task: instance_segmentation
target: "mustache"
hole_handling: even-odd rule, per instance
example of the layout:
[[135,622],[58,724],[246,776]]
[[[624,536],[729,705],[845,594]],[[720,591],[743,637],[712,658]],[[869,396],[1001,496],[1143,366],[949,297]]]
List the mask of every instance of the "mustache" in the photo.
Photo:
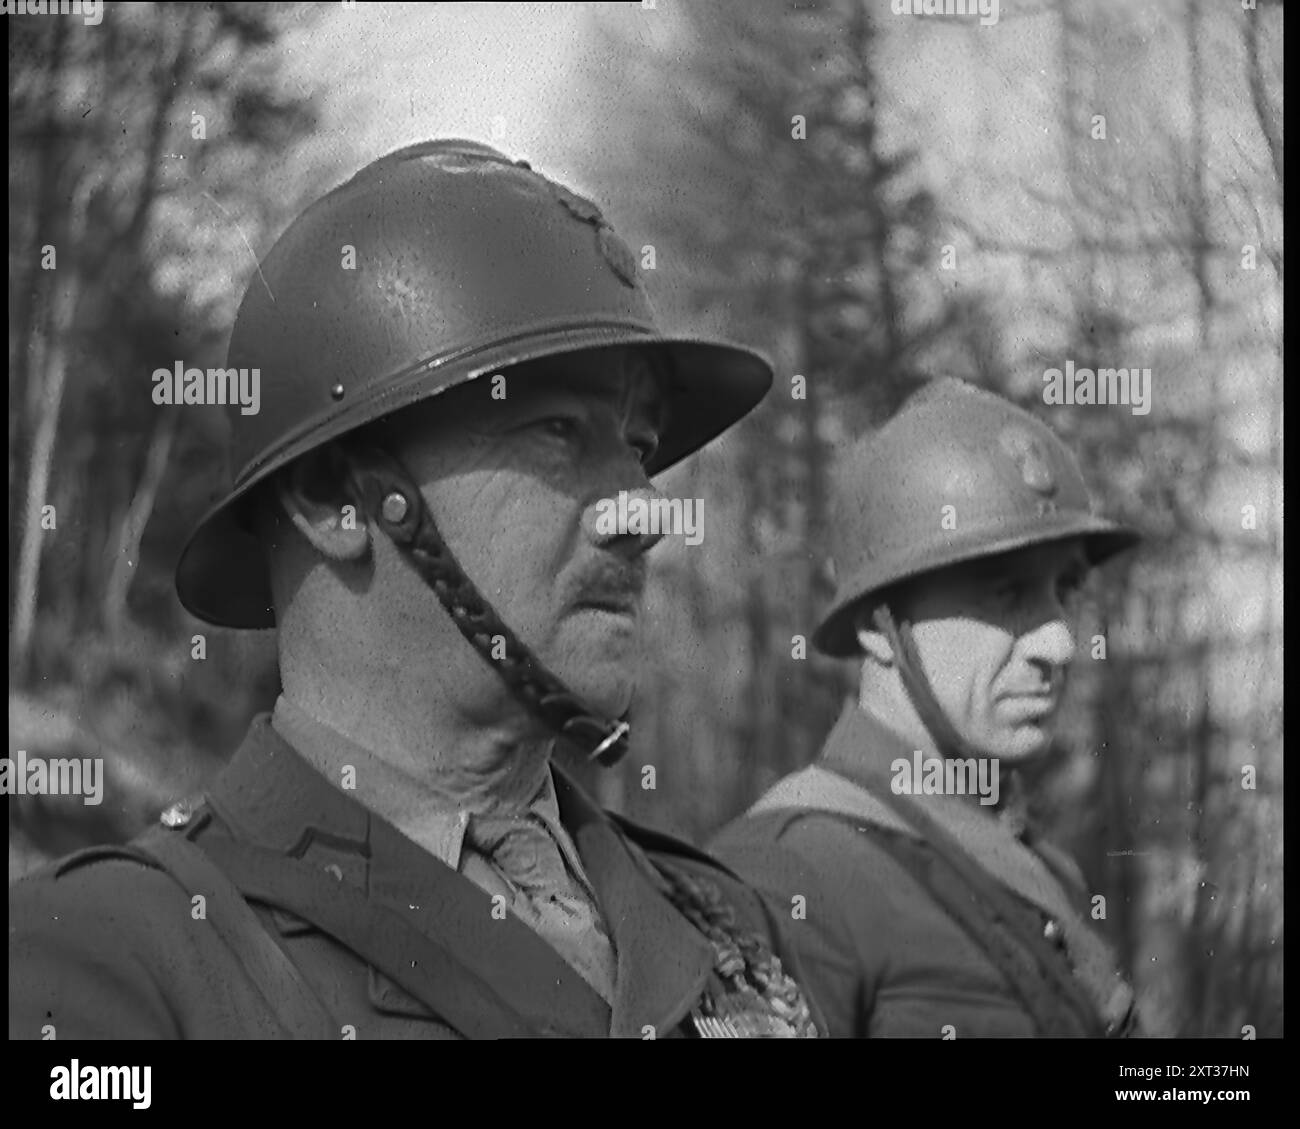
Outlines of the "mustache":
[[594,562],[575,577],[569,588],[567,603],[571,608],[592,607],[624,612],[634,612],[639,610],[645,591],[648,573],[646,560],[642,556],[631,561],[607,557]]

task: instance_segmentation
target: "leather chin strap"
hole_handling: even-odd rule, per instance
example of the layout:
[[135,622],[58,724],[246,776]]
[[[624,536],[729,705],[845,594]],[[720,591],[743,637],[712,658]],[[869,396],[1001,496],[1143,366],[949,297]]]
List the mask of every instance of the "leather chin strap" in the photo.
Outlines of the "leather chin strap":
[[[384,532],[430,588],[467,641],[499,675],[514,695],[550,728],[604,766],[613,765],[627,753],[631,726],[626,717],[611,720],[590,708],[543,665],[503,621],[462,569],[443,539],[417,487],[397,460],[379,448],[349,448],[350,479],[369,519]],[[502,640],[504,644],[504,657],[492,655]]]
[[960,735],[937,700],[920,660],[908,621],[896,622],[887,602],[875,607],[872,616],[873,624],[887,639],[893,652],[904,687],[918,716],[934,741],[941,756],[962,759],[980,756]]

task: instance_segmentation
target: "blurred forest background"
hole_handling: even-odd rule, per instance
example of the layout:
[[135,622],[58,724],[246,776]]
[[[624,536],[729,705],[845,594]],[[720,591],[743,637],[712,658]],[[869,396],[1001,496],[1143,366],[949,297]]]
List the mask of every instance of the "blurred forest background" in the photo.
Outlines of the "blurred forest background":
[[[217,630],[188,617],[175,599],[170,571],[191,524],[224,487],[226,422],[218,409],[152,410],[150,372],[175,360],[220,365],[234,311],[256,261],[301,206],[383,151],[429,136],[477,136],[596,197],[633,247],[655,250],[647,284],[667,324],[726,335],[768,351],[779,375],[766,404],[729,436],[665,477],[666,489],[706,500],[703,545],[663,544],[652,559],[651,654],[627,762],[584,781],[609,806],[699,842],[817,750],[853,683],[852,665],[795,656],[828,600],[825,478],[837,444],[880,422],[924,374],[955,374],[1016,398],[1068,438],[1105,508],[1147,532],[1145,545],[1095,578],[1080,639],[1106,635],[1104,661],[1081,647],[1059,743],[1038,779],[1040,804],[1110,907],[1106,924],[1157,1033],[1238,1037],[1282,1034],[1282,5],[1231,0],[1003,0],[999,20],[892,15],[888,0],[728,0],[704,5],[426,5],[110,4],[97,27],[74,17],[10,17],[9,490],[10,756],[104,756],[109,779],[102,807],[63,797],[8,797],[11,878],[78,845],[130,837],[171,800],[199,791],[278,691],[273,634]],[[1074,364],[1152,368],[1152,408],[1043,405],[1042,372]],[[657,766],[657,789],[640,788],[643,764]]]

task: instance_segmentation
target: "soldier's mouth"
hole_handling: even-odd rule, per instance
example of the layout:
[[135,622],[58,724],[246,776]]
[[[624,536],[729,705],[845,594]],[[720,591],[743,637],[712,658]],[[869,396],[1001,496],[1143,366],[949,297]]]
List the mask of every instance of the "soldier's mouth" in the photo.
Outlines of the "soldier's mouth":
[[640,598],[630,595],[625,597],[608,596],[584,598],[575,605],[578,610],[595,610],[634,618],[638,616],[640,608]]
[[1055,711],[1058,704],[1058,695],[1051,693],[1018,693],[1002,695],[1001,701],[1031,716],[1045,716]]
[[641,561],[629,567],[618,568],[607,566],[587,577],[570,605],[576,610],[599,611],[635,619],[639,616],[646,584],[646,569]]

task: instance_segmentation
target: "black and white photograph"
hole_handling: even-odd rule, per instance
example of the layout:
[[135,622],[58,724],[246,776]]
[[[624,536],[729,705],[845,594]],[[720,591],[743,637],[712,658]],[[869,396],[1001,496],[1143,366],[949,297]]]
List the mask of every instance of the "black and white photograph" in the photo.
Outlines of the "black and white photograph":
[[[73,1102],[180,1111],[209,1066],[160,1044],[196,1041],[878,1039],[878,1073],[958,1101],[935,1056],[979,1077],[1021,1055],[1025,1082],[1102,1109],[1258,1103],[1282,1075],[1258,1055],[1283,1035],[1283,10],[1280,0],[653,0],[636,3],[134,3],[4,0],[9,43],[9,750],[0,767],[9,825],[9,1040],[44,1044],[11,1089],[37,1114]],[[814,1046],[728,1064],[782,1089],[828,1059]],[[273,1076],[279,1053],[230,1047],[230,1062]]]

